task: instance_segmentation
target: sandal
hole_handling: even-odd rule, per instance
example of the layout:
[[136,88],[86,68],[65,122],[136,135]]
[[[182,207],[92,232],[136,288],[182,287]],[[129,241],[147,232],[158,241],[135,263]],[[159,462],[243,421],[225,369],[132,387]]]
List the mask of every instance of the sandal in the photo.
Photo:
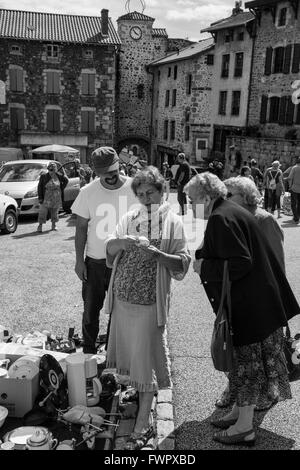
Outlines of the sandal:
[[124,450],[136,451],[141,449],[146,445],[150,438],[154,437],[154,429],[152,425],[144,432],[139,433],[133,432],[132,432],[124,447]]

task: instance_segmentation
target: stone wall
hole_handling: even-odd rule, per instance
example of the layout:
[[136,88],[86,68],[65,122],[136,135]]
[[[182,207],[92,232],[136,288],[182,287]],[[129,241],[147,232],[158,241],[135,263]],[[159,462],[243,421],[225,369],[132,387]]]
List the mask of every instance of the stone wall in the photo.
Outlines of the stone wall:
[[[254,48],[252,73],[250,89],[249,113],[248,126],[258,126],[263,136],[284,137],[285,133],[292,127],[298,129],[298,138],[300,138],[300,125],[287,126],[276,123],[272,123],[260,124],[261,98],[263,94],[269,97],[287,95],[291,96],[293,91],[291,86],[294,81],[300,78],[300,73],[272,73],[269,75],[265,75],[265,70],[266,52],[268,47],[275,48],[281,46],[285,47],[290,44],[300,43],[300,15],[298,11],[298,19],[295,18],[295,14],[292,7],[291,2],[278,2],[276,10],[275,23],[270,9],[262,11],[261,22],[257,24],[257,35],[255,39]],[[282,7],[287,7],[287,22],[286,26],[278,27],[278,15]]]
[[271,164],[275,160],[279,160],[282,165],[283,170],[292,164],[293,164],[295,157],[300,156],[300,140],[293,141],[277,138],[279,139],[272,138],[228,137],[226,140],[226,157],[228,157],[230,153],[229,148],[231,145],[235,145],[236,149],[241,151],[242,157],[242,161],[246,161],[249,156],[256,159],[259,167],[263,169]]
[[193,42],[187,39],[175,38],[169,38],[168,41],[168,52],[174,51],[187,47],[193,43]]
[[[0,44],[0,78],[6,85],[6,104],[0,104],[0,146],[20,146],[21,134],[29,134],[33,136],[33,142],[37,142],[39,136],[41,145],[55,142],[57,136],[70,135],[85,136],[90,150],[96,145],[111,144],[112,140],[113,124],[112,120],[115,100],[115,51],[113,46],[88,46],[76,44],[60,44],[58,58],[48,58],[46,52],[46,43],[31,41],[14,41],[1,39]],[[13,132],[10,127],[9,107],[15,103],[25,108],[25,130]],[[48,132],[46,126],[46,107],[52,107],[61,109],[60,131],[53,133]],[[95,109],[95,132],[81,134],[81,108]],[[81,76],[82,70],[94,71],[96,75],[95,86],[95,95],[85,96],[81,94],[82,81]],[[19,66],[23,69],[23,92],[11,92],[9,70],[12,65]],[[46,73],[48,69],[60,71],[59,93],[51,95],[46,92]],[[13,44],[20,45],[22,50],[22,54],[12,54],[10,51]],[[85,49],[93,50],[93,59],[84,58],[83,53]],[[88,147],[85,151],[89,151]]]

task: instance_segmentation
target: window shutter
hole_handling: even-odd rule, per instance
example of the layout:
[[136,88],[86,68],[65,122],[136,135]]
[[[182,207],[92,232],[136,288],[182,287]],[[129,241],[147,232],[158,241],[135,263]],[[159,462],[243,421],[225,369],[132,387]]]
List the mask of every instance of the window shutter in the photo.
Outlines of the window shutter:
[[267,107],[268,101],[268,97],[266,95],[262,95],[261,104],[260,121],[261,125],[262,124],[266,123]]
[[172,106],[176,106],[176,101],[177,91],[175,88],[172,93]]
[[278,122],[278,118],[279,106],[280,99],[278,96],[274,96],[270,98],[270,104],[269,121],[270,123],[274,123]]
[[287,47],[286,45],[284,57],[283,73],[288,74],[290,73],[290,67],[292,50],[292,46],[290,43]]
[[81,116],[81,131],[84,132],[88,132],[88,111],[82,111]]
[[95,74],[88,74],[88,94],[91,95],[95,95]]
[[295,124],[300,124],[300,104],[297,105],[296,119]]
[[89,87],[88,74],[84,73],[82,75],[82,93],[83,95],[87,95],[88,93],[89,88],[87,87]]
[[286,117],[287,99],[289,97],[285,96],[282,96],[280,99],[279,111],[279,115],[278,122],[280,125],[284,125],[286,121]]
[[53,93],[58,94],[59,94],[60,90],[59,83],[59,79],[60,77],[59,72],[53,72]]
[[17,112],[17,108],[11,108],[10,111],[10,121],[11,129],[13,130],[17,130],[18,126]]
[[95,113],[94,111],[90,111],[89,113],[88,111],[88,126],[89,132],[95,132]]
[[58,110],[53,110],[53,130],[55,131],[59,131],[60,129],[60,111]]
[[47,110],[47,130],[51,132],[54,130],[53,123],[53,110]]
[[23,90],[23,70],[19,69],[16,70],[17,74],[17,91],[22,92]]
[[272,47],[268,47],[266,50],[265,70],[265,75],[270,75],[271,73],[272,59],[273,51]]
[[300,56],[300,45],[299,43],[295,43],[297,44],[294,44],[294,50],[292,66],[292,73],[297,73],[299,72]]
[[294,120],[294,114],[295,106],[290,97],[287,97],[287,101],[286,118],[286,125],[292,125]]
[[48,70],[47,75],[47,93],[53,93],[53,72],[49,72]]
[[13,91],[17,91],[17,70],[15,69],[11,69],[9,70],[10,76],[10,90]]
[[273,73],[282,73],[283,71],[284,53],[284,47],[277,47],[275,50],[274,66]]
[[24,129],[24,109],[20,108],[18,109],[17,110],[17,125],[18,130],[20,130]]

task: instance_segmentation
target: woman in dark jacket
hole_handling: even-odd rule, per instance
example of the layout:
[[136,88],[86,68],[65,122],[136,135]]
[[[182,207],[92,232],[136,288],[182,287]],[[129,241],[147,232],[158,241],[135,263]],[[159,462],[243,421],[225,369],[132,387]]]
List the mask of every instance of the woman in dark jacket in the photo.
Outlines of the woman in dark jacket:
[[240,444],[253,445],[256,437],[253,427],[253,416],[254,408],[261,393],[271,393],[273,400],[279,401],[291,398],[291,393],[283,348],[284,344],[283,326],[287,324],[287,320],[300,313],[300,309],[280,264],[272,248],[252,214],[233,202],[226,200],[227,190],[223,182],[210,173],[202,173],[194,177],[185,187],[192,204],[194,216],[202,213],[196,208],[204,205],[204,216],[208,221],[202,247],[197,250],[194,268],[199,274],[207,295],[216,314],[220,300],[224,261],[228,260],[229,277],[231,282],[233,340],[234,348],[234,368],[229,374],[229,385],[235,399],[235,403],[231,412],[222,419],[211,423],[224,430],[214,434],[214,439],[225,444]]
[[39,224],[37,230],[38,232],[42,232],[42,224],[46,223],[48,211],[50,211],[52,226],[52,230],[56,230],[56,222],[58,222],[58,211],[62,205],[64,188],[68,185],[68,178],[64,175],[57,173],[57,166],[55,162],[49,162],[47,169],[47,173],[41,174],[38,185],[38,197],[40,205],[38,220]]

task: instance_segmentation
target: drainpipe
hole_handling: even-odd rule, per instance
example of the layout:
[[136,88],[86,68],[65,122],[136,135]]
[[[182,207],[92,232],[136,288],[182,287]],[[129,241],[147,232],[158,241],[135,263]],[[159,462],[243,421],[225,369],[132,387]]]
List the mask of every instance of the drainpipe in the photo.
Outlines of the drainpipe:
[[150,148],[150,162],[151,166],[153,164],[152,157],[152,141],[153,123],[154,105],[154,72],[152,71],[151,70],[150,66],[147,66],[146,69],[148,73],[152,75],[152,89],[151,106],[150,125],[150,140],[149,144]]

